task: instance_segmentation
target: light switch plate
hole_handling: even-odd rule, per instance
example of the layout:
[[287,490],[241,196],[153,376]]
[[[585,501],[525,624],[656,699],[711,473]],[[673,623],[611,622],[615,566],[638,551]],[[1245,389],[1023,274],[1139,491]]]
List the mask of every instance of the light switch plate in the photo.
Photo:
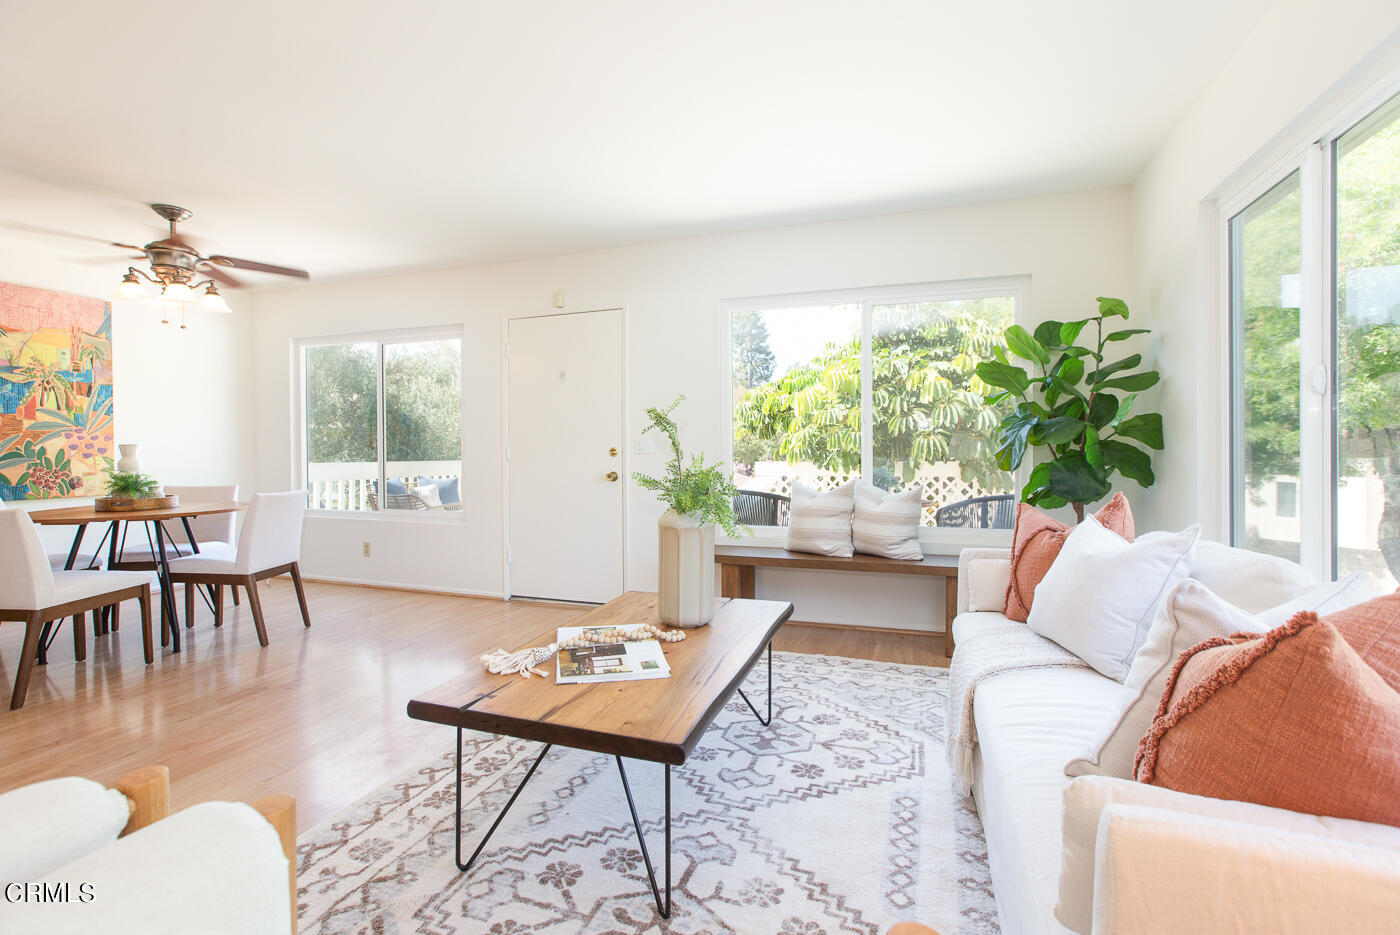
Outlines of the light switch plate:
[[637,439],[635,449],[635,453],[639,455],[648,455],[654,453],[653,439],[649,436],[642,436]]

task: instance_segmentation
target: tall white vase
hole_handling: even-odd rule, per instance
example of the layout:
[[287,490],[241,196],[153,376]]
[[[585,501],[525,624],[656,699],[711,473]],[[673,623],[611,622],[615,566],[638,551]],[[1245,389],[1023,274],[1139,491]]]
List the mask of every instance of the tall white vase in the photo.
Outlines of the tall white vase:
[[709,623],[715,614],[714,548],[715,528],[713,524],[701,524],[694,515],[681,515],[669,509],[659,520],[659,613],[663,623],[683,627],[699,627]]
[[120,457],[116,463],[116,471],[126,473],[140,473],[142,464],[139,458],[139,444],[122,444],[118,445]]

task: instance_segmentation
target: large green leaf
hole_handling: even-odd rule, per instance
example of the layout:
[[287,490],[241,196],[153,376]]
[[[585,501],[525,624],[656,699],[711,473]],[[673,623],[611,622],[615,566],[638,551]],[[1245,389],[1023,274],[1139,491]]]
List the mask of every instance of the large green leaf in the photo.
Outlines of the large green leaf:
[[1116,373],[1136,367],[1142,362],[1142,354],[1133,354],[1112,363],[1104,365],[1090,375],[1089,382],[1094,385],[1102,382]]
[[1060,328],[1059,335],[1059,342],[1064,345],[1073,345],[1082,330],[1088,322],[1088,319],[1064,323]]
[[1105,342],[1115,342],[1127,340],[1135,335],[1149,333],[1151,329],[1144,329],[1136,328],[1134,329],[1124,329],[1111,332],[1104,337]]
[[1097,393],[1094,397],[1090,407],[1088,421],[1096,428],[1103,428],[1112,422],[1119,408],[1119,400],[1110,393]]
[[1100,443],[1105,467],[1115,469],[1127,477],[1136,481],[1144,487],[1151,487],[1156,481],[1151,465],[1151,456],[1135,446],[1117,440],[1107,440]]
[[976,366],[976,374],[985,383],[1020,394],[1024,393],[1030,384],[1029,378],[1023,368],[998,361],[983,361]]
[[1048,490],[1049,476],[1053,463],[1048,461],[1037,464],[1029,473],[1027,482],[1023,489],[1022,498],[1029,501],[1029,497],[1039,491]]
[[1110,487],[1105,473],[1088,462],[1082,453],[1072,452],[1053,461],[1049,477],[1049,486],[1054,495],[1061,497],[1070,502],[1090,502],[1100,499],[1108,494]]
[[1083,393],[1074,385],[1068,381],[1057,375],[1052,374],[1047,378],[1047,382],[1066,395],[1072,396],[1082,400],[1087,400]]
[[1005,331],[1006,343],[1010,350],[1019,357],[1037,362],[1042,366],[1048,366],[1050,360],[1048,352],[1034,336],[1023,327],[1019,325],[1013,325]]
[[1038,421],[1034,430],[1034,436],[1040,444],[1049,445],[1057,445],[1066,444],[1074,441],[1083,433],[1085,425],[1081,419],[1065,416],[1061,416]]
[[1160,379],[1160,374],[1156,371],[1148,371],[1108,380],[1100,383],[1099,387],[1106,389],[1111,388],[1134,392],[1145,390],[1157,384]]
[[1063,343],[1069,343],[1061,340],[1062,323],[1054,320],[1047,320],[1040,323],[1034,331],[1034,338],[1047,349],[1058,349]]
[[1129,317],[1129,310],[1127,305],[1122,299],[1107,297],[1098,297],[1099,313],[1105,317],[1111,317],[1115,316],[1122,317],[1126,319]]
[[1164,446],[1162,416],[1154,413],[1140,415],[1123,421],[1117,427],[1118,434],[1134,439],[1155,450],[1162,450]]
[[1076,357],[1065,357],[1063,361],[1056,369],[1056,375],[1067,382],[1076,385],[1082,380],[1085,370],[1083,359]]
[[998,466],[1005,471],[1013,471],[1019,468],[1027,447],[1029,432],[1036,423],[1039,417],[1030,405],[1024,404],[1005,418],[999,426],[1000,444],[995,453]]
[[1103,461],[1098,430],[1090,426],[1085,431],[1084,457],[1092,467],[1103,469]]

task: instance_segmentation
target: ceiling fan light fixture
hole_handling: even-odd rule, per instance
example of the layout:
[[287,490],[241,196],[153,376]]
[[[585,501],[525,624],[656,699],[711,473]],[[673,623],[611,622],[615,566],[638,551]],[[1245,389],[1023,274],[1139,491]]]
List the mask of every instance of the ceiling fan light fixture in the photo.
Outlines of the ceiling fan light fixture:
[[167,282],[163,289],[164,298],[169,301],[178,302],[192,301],[195,297],[193,292],[187,284],[180,282]]
[[134,271],[129,270],[120,282],[109,295],[109,301],[118,302],[140,301],[148,298],[149,294],[145,286]]
[[217,289],[216,285],[211,280],[206,287],[205,291],[199,298],[199,307],[205,311],[230,314],[232,310]]

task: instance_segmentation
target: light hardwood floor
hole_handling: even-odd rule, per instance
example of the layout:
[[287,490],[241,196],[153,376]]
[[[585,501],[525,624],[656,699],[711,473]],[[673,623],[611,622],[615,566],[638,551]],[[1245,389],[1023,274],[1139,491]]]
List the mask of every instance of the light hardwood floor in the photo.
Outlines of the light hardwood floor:
[[[452,730],[407,718],[408,699],[455,676],[492,648],[516,648],[546,627],[565,625],[582,612],[580,608],[312,583],[307,584],[313,627],[303,629],[289,578],[264,583],[262,592],[271,646],[259,649],[246,602],[239,608],[227,607],[224,626],[216,631],[208,608],[200,603],[182,655],[164,652],[152,667],[143,666],[136,604],[123,608],[121,632],[90,641],[87,662],[74,662],[71,632],[66,624],[50,652],[48,666],[36,668],[25,707],[18,711],[0,710],[0,791],[45,778],[77,774],[110,783],[124,770],[161,763],[171,768],[174,808],[212,799],[247,801],[281,791],[297,796],[300,831],[319,823],[370,791],[451,746]],[[947,665],[939,635],[878,632],[789,623],[780,633],[774,648],[927,665]],[[8,698],[24,626],[0,624],[0,697]]]

